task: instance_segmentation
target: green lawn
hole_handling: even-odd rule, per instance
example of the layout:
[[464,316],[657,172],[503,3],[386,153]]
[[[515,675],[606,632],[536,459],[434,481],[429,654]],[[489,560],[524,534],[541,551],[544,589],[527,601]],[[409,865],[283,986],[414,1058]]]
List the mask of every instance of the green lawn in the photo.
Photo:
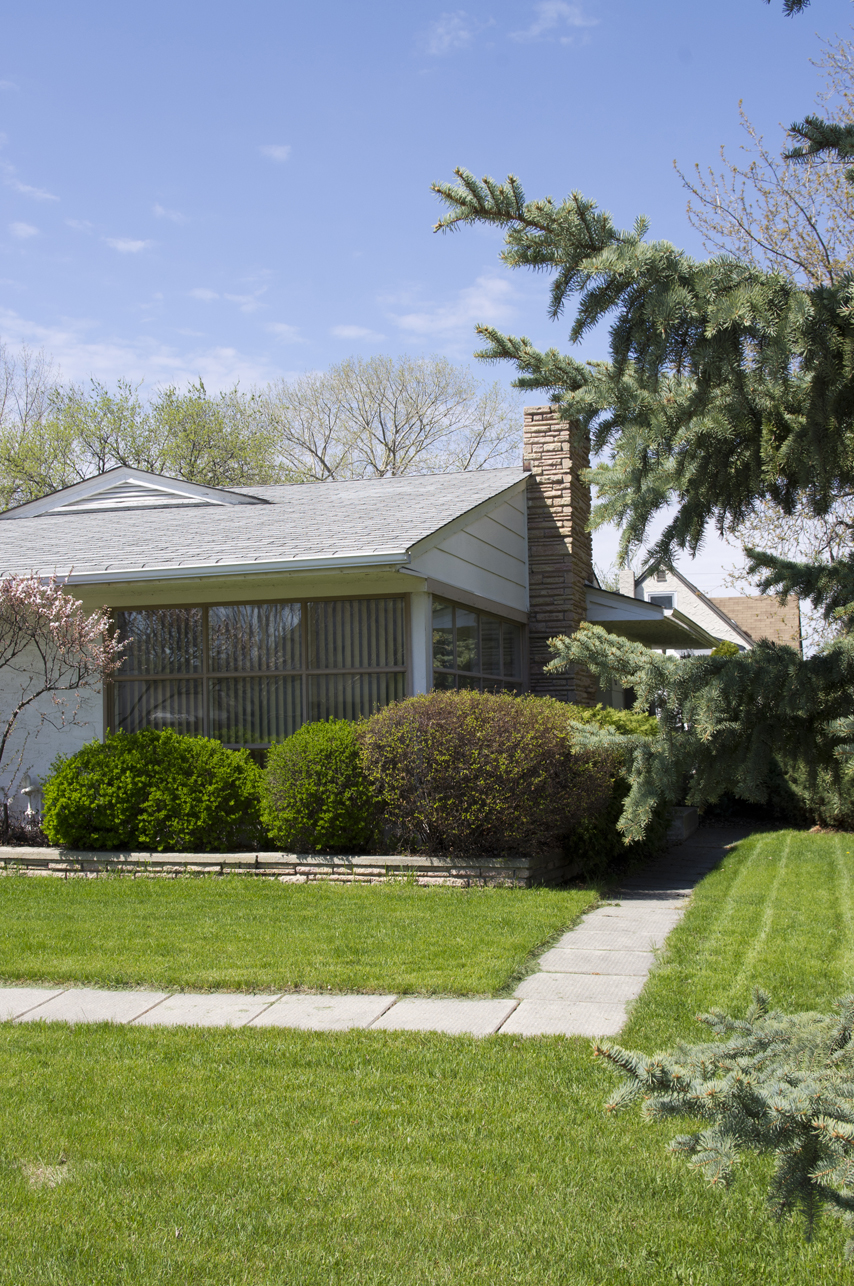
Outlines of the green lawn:
[[[645,1125],[635,1113],[611,1120],[601,1113],[613,1077],[591,1060],[589,1041],[495,1037],[484,1041],[417,1034],[362,1032],[329,1035],[269,1030],[174,1030],[0,1025],[0,1282],[44,1286],[149,1286],[150,1282],[271,1285],[494,1286],[754,1286],[839,1286],[852,1273],[842,1265],[843,1230],[834,1219],[822,1220],[814,1243],[805,1245],[798,1223],[773,1224],[764,1213],[767,1159],[747,1158],[731,1191],[713,1191],[665,1146],[686,1125]],[[633,1016],[625,1041],[651,1050],[690,1028],[690,1013],[713,1003],[738,1005],[759,981],[786,1005],[823,1005],[848,984],[854,945],[848,878],[854,857],[850,838],[781,833],[747,842],[707,879]]]
[[280,991],[289,989],[440,994],[493,994],[506,988],[547,941],[572,923],[598,896],[591,890],[422,888],[410,883],[290,885],[248,877],[156,879],[105,878],[68,880],[12,875],[0,878],[0,980],[142,985],[166,989]]

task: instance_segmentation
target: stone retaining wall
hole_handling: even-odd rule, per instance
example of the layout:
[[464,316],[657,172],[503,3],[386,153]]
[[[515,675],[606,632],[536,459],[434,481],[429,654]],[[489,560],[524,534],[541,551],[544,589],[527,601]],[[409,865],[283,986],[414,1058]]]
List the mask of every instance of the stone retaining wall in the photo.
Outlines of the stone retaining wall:
[[294,883],[318,881],[379,883],[391,879],[408,879],[420,885],[482,886],[497,885],[520,887],[563,882],[580,873],[580,864],[557,852],[538,859],[487,859],[462,863],[439,857],[386,855],[308,855],[273,852],[251,853],[202,854],[77,850],[48,848],[0,847],[0,872],[47,875],[62,878],[89,878],[104,875],[126,874],[133,877],[220,876],[228,874],[242,874]]

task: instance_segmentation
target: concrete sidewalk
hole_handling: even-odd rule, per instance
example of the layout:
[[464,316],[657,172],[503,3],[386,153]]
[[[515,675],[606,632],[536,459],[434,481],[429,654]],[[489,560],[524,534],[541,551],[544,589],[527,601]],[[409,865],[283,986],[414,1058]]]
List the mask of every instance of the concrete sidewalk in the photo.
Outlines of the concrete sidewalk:
[[107,990],[79,987],[0,987],[0,1020],[86,1022],[106,1021],[139,1026],[291,1027],[316,1031],[337,1031],[351,1029],[427,1031],[484,1036],[496,1033],[530,1036],[547,1034],[601,1036],[615,1035],[625,1023],[628,1004],[640,994],[659,948],[681,917],[694,886],[719,862],[728,848],[749,833],[732,827],[704,828],[613,891],[610,902],[591,912],[539,960],[540,968],[517,987],[513,997],[498,999],[461,999],[387,995],[337,995],[214,993],[203,994]]

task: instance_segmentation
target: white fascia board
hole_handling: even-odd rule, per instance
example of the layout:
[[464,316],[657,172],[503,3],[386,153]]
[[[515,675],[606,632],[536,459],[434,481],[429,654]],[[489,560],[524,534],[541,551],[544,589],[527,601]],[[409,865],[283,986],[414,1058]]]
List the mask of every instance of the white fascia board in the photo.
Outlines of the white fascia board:
[[599,623],[611,620],[652,620],[663,619],[666,610],[643,599],[632,598],[616,592],[585,586],[586,618],[592,623]]
[[319,558],[313,557],[296,557],[288,559],[255,561],[251,560],[225,563],[186,564],[179,567],[153,567],[130,569],[120,569],[76,574],[72,571],[64,574],[57,574],[57,578],[70,585],[181,579],[243,575],[249,573],[272,574],[294,570],[298,571],[345,570],[351,568],[391,566],[397,568],[409,561],[409,551],[382,551],[369,553],[353,553]]

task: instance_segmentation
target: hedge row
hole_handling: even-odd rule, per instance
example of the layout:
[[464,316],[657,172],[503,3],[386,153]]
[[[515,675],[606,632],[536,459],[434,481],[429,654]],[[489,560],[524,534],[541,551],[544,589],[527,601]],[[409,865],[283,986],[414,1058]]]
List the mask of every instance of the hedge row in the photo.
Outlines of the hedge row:
[[[469,858],[484,854],[534,856],[569,846],[590,865],[611,862],[627,849],[615,827],[626,788],[614,752],[580,745],[577,724],[593,720],[616,731],[655,735],[657,723],[647,715],[570,706],[551,699],[471,692],[436,692],[399,702],[358,723],[336,720],[306,725],[270,750],[265,771],[258,768],[246,751],[232,751],[211,740],[149,729],[133,734],[118,733],[58,761],[46,786],[43,827],[51,842],[70,847],[189,852],[265,847],[301,852],[406,851]],[[661,841],[659,833],[648,836],[647,847]]]

